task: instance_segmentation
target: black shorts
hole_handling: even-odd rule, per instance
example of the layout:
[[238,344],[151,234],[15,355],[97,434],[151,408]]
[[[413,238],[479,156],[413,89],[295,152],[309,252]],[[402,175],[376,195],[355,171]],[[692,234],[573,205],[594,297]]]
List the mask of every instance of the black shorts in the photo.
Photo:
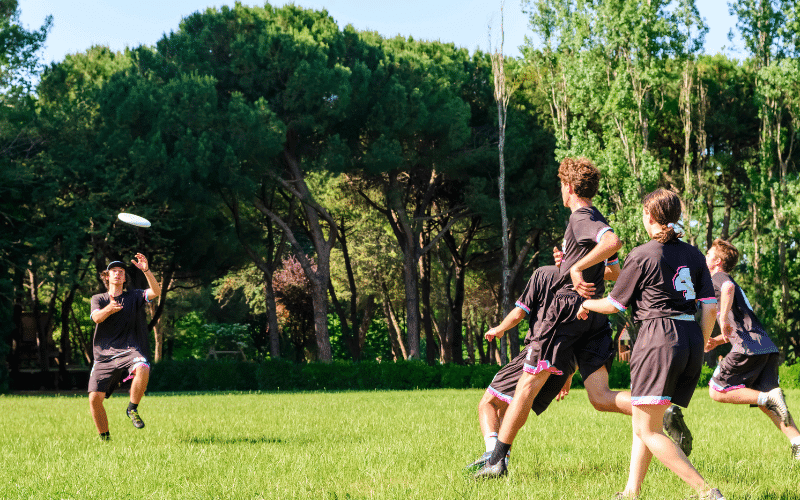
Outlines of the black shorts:
[[[509,405],[513,399],[516,387],[523,372],[527,351],[523,350],[498,371],[487,390],[497,398]],[[535,398],[532,404],[532,410],[538,415],[544,412],[552,401],[557,396],[569,377],[574,371],[574,362],[572,369],[561,375],[551,375],[545,383]]]
[[631,354],[631,405],[667,405],[671,403],[684,407],[688,406],[700,377],[703,359],[703,337],[699,325],[693,320],[689,321],[666,318],[660,318],[643,321]]
[[123,382],[122,377],[127,374],[131,374],[138,366],[143,365],[150,367],[147,359],[141,352],[135,349],[131,349],[112,358],[106,359],[95,360],[90,376],[88,387],[88,392],[105,392],[105,397],[109,398],[114,391]]
[[746,388],[757,390],[761,392],[766,392],[779,386],[778,370],[779,362],[779,353],[771,353],[756,355],[747,355],[742,353],[730,352],[718,365],[708,386],[719,392],[726,392],[737,389]]
[[606,315],[590,312],[587,320],[577,319],[577,313],[584,299],[573,292],[559,292],[555,296],[536,337],[527,347],[527,357],[523,370],[529,373],[535,374],[545,370],[557,375],[568,371],[573,367],[576,359],[584,380],[595,371],[613,359],[613,349],[612,332]]

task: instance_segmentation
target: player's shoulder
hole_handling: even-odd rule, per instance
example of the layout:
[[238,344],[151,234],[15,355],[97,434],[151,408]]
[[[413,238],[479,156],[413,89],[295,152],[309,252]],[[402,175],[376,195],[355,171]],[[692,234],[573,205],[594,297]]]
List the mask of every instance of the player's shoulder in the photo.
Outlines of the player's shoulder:
[[735,286],[735,282],[731,276],[727,273],[723,271],[718,271],[712,275],[712,280],[716,285],[721,285],[727,282],[732,282]]
[[92,295],[92,300],[103,300],[103,299],[107,300],[109,299],[109,295],[107,291],[103,292]]

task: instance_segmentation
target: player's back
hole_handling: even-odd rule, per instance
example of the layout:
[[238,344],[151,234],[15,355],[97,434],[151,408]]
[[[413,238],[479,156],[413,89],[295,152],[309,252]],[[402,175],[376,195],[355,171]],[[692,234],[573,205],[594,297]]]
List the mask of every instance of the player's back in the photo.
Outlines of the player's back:
[[714,299],[713,288],[704,256],[692,245],[674,239],[664,244],[654,240],[633,249],[625,261],[624,267],[635,266],[639,268],[638,279],[640,286],[632,298],[634,309],[634,321],[649,319],[689,315],[693,316],[697,311],[697,300]]
[[[570,268],[595,248],[605,232],[612,230],[605,218],[594,206],[578,208],[571,214],[562,245],[563,256],[556,285],[558,291],[565,291],[574,292],[572,281],[570,274]],[[583,270],[583,280],[596,286],[593,298],[598,298],[604,296],[604,278],[605,262],[600,262]]]

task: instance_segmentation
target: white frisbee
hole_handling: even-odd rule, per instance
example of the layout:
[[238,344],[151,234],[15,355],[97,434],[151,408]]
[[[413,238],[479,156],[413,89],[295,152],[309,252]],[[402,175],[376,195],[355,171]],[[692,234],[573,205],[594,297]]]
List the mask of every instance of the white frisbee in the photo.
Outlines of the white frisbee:
[[134,226],[146,228],[151,226],[151,223],[146,219],[142,217],[129,213],[118,213],[118,219],[123,222]]

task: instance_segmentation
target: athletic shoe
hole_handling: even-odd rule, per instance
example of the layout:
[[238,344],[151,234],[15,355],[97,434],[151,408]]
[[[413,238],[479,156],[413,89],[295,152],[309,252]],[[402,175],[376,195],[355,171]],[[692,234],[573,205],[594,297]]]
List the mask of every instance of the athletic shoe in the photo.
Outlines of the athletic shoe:
[[488,451],[483,453],[480,457],[471,463],[466,466],[465,469],[474,469],[476,470],[482,468],[488,461],[492,455],[492,451]]
[[[474,461],[466,466],[465,469],[470,470],[476,470],[482,467],[488,462],[491,457],[493,453],[492,451],[487,451]],[[506,464],[506,468],[508,465],[509,455],[507,454],[504,460]]]
[[663,421],[663,425],[667,433],[672,439],[681,449],[688,458],[692,449],[692,435],[684,420],[680,407],[675,405],[671,405],[664,414]]
[[101,441],[109,441],[111,440],[110,435],[99,434],[99,437]]
[[792,445],[792,457],[793,459],[800,460],[800,444],[794,444],[796,445]]
[[616,492],[613,498],[613,500],[637,500],[639,496],[630,497],[626,496],[623,492]]
[[789,411],[785,401],[783,393],[781,389],[777,387],[768,392],[765,407],[778,415],[784,425],[789,425],[790,417]]
[[707,494],[704,498],[708,500],[725,500],[724,496],[722,494],[719,489],[715,488],[711,488]]
[[139,415],[137,409],[130,410],[126,410],[126,414],[131,420],[133,425],[138,429],[144,428],[145,424]]
[[484,466],[474,474],[474,478],[483,479],[499,478],[507,474],[507,468],[505,460],[500,460],[497,464],[491,465],[488,462],[484,464]]

